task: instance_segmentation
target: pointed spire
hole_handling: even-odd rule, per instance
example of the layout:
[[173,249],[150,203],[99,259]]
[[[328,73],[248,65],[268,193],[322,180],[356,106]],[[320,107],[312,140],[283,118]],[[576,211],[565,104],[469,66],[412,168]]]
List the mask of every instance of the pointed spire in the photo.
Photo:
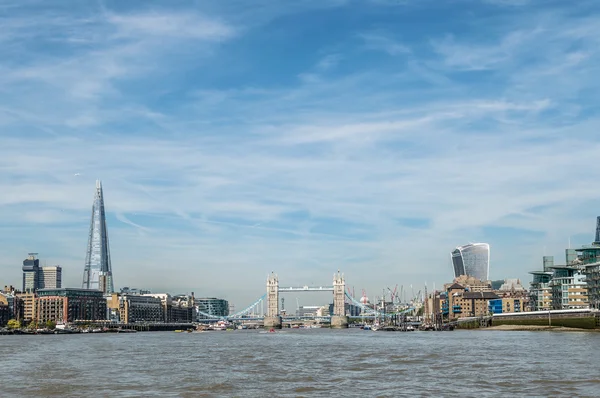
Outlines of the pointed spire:
[[104,204],[101,181],[97,179],[89,232],[82,288],[101,290],[106,293],[112,293],[114,289],[112,277],[112,269],[110,257],[110,250],[106,222]]

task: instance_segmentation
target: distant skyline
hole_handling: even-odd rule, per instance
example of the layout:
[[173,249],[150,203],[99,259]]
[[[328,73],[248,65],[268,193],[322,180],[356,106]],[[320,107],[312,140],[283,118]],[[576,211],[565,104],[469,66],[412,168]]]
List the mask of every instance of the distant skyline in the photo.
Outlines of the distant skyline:
[[454,277],[449,252],[466,242],[488,242],[491,248],[490,279],[519,278],[527,285],[530,271],[541,268],[544,253],[563,260],[565,247],[592,243],[600,204],[598,157],[600,147],[598,102],[600,95],[600,5],[597,1],[519,0],[385,0],[253,1],[97,1],[0,0],[0,242],[0,283],[20,285],[22,262],[29,252],[38,252],[42,264],[63,266],[63,286],[81,286],[95,180],[103,180],[115,289],[125,286],[227,298],[240,309],[264,293],[267,273],[277,271],[282,285],[329,284],[338,268],[346,275],[347,285],[374,297],[389,285],[440,286]]

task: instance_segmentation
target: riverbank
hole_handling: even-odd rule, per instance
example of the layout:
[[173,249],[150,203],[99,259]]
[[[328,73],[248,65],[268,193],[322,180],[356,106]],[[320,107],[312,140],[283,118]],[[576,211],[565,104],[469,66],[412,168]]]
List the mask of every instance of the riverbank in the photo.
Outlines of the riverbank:
[[479,330],[490,331],[549,331],[572,332],[600,332],[600,329],[593,329],[573,328],[561,326],[535,325],[513,325],[503,324],[505,325],[500,325],[483,328]]

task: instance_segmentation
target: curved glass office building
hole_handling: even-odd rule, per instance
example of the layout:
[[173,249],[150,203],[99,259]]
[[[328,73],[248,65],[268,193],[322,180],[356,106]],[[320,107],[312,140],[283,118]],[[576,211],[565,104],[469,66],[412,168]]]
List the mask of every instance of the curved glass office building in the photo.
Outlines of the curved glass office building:
[[489,280],[489,261],[490,257],[489,244],[485,243],[475,243],[457,247],[451,254],[455,277],[462,275],[467,275],[472,276],[482,281],[485,281]]

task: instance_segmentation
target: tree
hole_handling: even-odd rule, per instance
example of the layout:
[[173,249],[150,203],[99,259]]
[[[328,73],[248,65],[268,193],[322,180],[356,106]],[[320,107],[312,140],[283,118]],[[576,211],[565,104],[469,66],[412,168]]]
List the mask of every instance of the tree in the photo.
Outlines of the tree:
[[19,329],[21,326],[21,322],[15,319],[10,319],[7,324],[7,328],[10,329]]
[[56,327],[56,323],[54,321],[50,320],[48,320],[45,325],[47,329],[54,330]]
[[33,320],[29,323],[28,328],[28,329],[33,330],[37,329],[37,325],[38,326],[36,321],[34,320]]

